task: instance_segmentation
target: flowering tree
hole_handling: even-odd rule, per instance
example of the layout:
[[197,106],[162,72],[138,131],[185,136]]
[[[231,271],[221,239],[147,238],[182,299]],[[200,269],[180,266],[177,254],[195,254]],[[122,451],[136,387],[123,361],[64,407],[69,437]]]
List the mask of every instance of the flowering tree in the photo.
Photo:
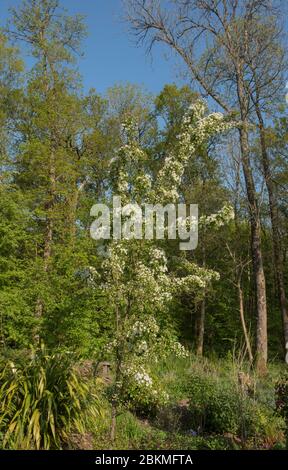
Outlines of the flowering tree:
[[[111,439],[115,438],[116,417],[120,407],[134,400],[155,404],[169,399],[157,384],[157,379],[153,376],[152,367],[159,357],[174,352],[178,355],[185,356],[187,352],[158,320],[160,312],[165,314],[173,297],[184,290],[195,292],[195,296],[208,287],[211,281],[218,278],[218,273],[198,266],[183,259],[178,264],[179,272],[172,273],[169,269],[165,253],[158,241],[141,239],[109,240],[102,251],[103,259],[99,272],[98,286],[107,296],[114,314],[115,324],[115,336],[108,348],[115,364],[115,378],[111,392],[112,414]],[[213,135],[227,130],[232,126],[220,113],[207,114],[206,105],[200,101],[189,107],[184,119],[175,146],[169,152],[156,176],[149,173],[148,154],[139,146],[136,129],[132,121],[127,121],[123,127],[123,144],[116,156],[111,162],[111,175],[114,192],[126,203],[137,203],[141,205],[146,203],[161,204],[175,203],[180,200],[179,189],[186,166],[197,154],[197,149]],[[217,214],[199,219],[201,226],[220,226],[232,217],[231,207],[226,206]],[[191,225],[191,217],[177,221],[177,224]]]

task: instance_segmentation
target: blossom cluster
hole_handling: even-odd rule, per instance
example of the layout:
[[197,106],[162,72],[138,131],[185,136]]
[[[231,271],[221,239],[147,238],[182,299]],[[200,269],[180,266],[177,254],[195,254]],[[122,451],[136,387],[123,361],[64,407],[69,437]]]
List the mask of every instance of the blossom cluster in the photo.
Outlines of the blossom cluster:
[[158,175],[156,184],[157,188],[157,199],[162,201],[167,199],[170,202],[176,202],[179,198],[178,190],[186,166],[189,160],[194,157],[197,150],[209,137],[228,130],[235,126],[233,122],[225,120],[224,116],[220,113],[212,113],[206,116],[207,108],[204,102],[200,100],[190,106],[182,121],[182,126],[179,134],[177,137],[178,143],[175,147],[165,159],[164,164]]
[[178,265],[185,273],[184,277],[179,277],[175,278],[173,283],[174,289],[186,292],[193,292],[201,291],[199,293],[208,287],[211,282],[219,280],[220,276],[218,272],[212,270],[205,267],[202,267],[185,259],[178,259]]
[[208,216],[201,216],[199,221],[199,225],[202,227],[209,227],[218,228],[225,225],[229,222],[234,219],[234,210],[232,206],[228,205],[224,205],[217,213],[212,214]]
[[163,203],[167,201],[171,203],[179,201],[179,188],[185,168],[189,160],[194,157],[199,147],[212,136],[219,133],[225,132],[236,125],[231,121],[227,121],[221,113],[215,113],[207,114],[207,107],[204,101],[200,100],[190,105],[183,118],[181,128],[177,138],[176,144],[167,155],[154,183],[151,176],[145,167],[145,163],[147,160],[146,152],[140,148],[138,131],[136,123],[131,119],[126,119],[122,126],[125,141],[118,151],[116,156],[111,160],[112,170],[112,174],[114,168],[115,179],[116,183],[114,188],[117,193],[121,194],[123,201],[137,199],[143,203],[144,200]]
[[128,331],[127,334],[127,338],[132,339],[138,338],[141,337],[146,334],[155,338],[159,331],[159,327],[154,317],[153,316],[149,316],[149,317],[144,320],[146,321],[136,320]]
[[184,358],[189,357],[189,351],[180,343],[176,341],[177,342],[173,342],[171,348],[172,353],[174,353],[176,357],[180,358]]
[[122,126],[125,141],[111,161],[111,173],[114,174],[114,178],[115,182],[114,189],[117,194],[121,194],[122,200],[124,202],[129,202],[138,195],[140,198],[145,194],[150,191],[152,182],[151,177],[144,169],[143,164],[147,158],[146,154],[139,146],[138,130],[135,122],[131,119],[126,119]]
[[[140,261],[135,264],[135,275],[134,279],[132,283],[134,288],[134,292],[137,292],[138,296],[138,300],[143,302],[147,301],[147,295],[149,299],[150,306],[154,306],[156,308],[163,308],[170,301],[172,297],[171,290],[171,279],[166,274],[162,274],[155,272],[155,268],[152,269],[151,266],[147,265],[144,262]],[[139,302],[139,311],[143,311],[145,304]]]
[[123,366],[123,384],[122,391],[123,393],[122,400],[125,399],[125,392],[128,400],[132,403],[136,403],[138,408],[140,404],[146,405],[163,405],[167,403],[169,399],[168,393],[160,387],[156,380],[153,379],[148,371],[142,365],[131,364]]
[[107,253],[107,258],[103,260],[101,267],[104,273],[113,280],[119,279],[123,273],[125,268],[128,252],[127,248],[123,242],[113,241],[109,246]]
[[140,386],[148,387],[152,387],[153,383],[153,381],[149,374],[146,372],[143,366],[138,366],[137,368],[133,365],[129,365],[131,366],[127,366],[124,370],[124,375],[129,378],[136,382],[137,385]]
[[149,254],[149,265],[154,272],[154,273],[159,274],[164,274],[168,271],[167,264],[167,258],[164,251],[158,248],[154,247],[150,249]]

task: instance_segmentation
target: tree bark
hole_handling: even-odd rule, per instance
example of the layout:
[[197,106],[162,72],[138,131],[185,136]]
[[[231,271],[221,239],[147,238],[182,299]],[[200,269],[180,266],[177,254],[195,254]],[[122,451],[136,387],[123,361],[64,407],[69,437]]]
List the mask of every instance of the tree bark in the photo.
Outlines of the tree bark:
[[239,303],[239,310],[242,327],[246,346],[250,364],[254,363],[253,362],[253,357],[252,350],[248,333],[245,320],[244,309],[243,292],[241,286],[241,282],[242,281],[238,280],[237,284]]
[[[54,205],[56,188],[56,179],[55,156],[55,129],[52,128],[50,135],[51,135],[51,146],[48,167],[48,177],[49,187],[48,191],[49,197],[45,209],[47,210],[46,231],[44,238],[43,265],[44,273],[47,273],[50,259],[52,251],[53,231],[54,226],[52,213]],[[49,55],[45,47],[42,49],[43,55],[43,78],[46,98],[49,93],[49,88],[48,65],[49,65],[55,83],[55,74],[54,67],[49,59]],[[36,303],[35,314],[37,319],[43,317],[44,306],[44,302],[42,298],[38,296]],[[40,33],[40,37],[39,44],[44,44],[44,29]],[[36,341],[40,341],[38,332],[35,336]]]
[[[203,356],[204,338],[205,327],[206,305],[206,293],[204,290],[203,297],[203,298],[200,305],[200,309],[196,317],[196,351],[196,355],[201,357]],[[202,259],[202,266],[205,267],[206,265],[206,246],[205,233],[203,233]]]
[[117,412],[117,408],[113,403],[112,405],[111,422],[110,434],[110,438],[113,443],[115,441],[116,433],[116,422]]
[[249,145],[247,128],[248,124],[244,119],[242,126],[239,130],[242,162],[246,186],[250,217],[251,231],[251,247],[253,267],[255,282],[257,305],[257,328],[256,351],[256,367],[259,373],[266,373],[268,352],[267,341],[267,314],[266,291],[266,286],[261,246],[261,230],[258,203],[249,158]]
[[268,193],[270,215],[271,221],[272,231],[273,251],[277,285],[283,327],[284,353],[285,357],[286,347],[288,341],[288,305],[285,291],[283,267],[283,256],[280,238],[279,222],[277,202],[275,192],[271,171],[269,158],[267,149],[264,123],[261,111],[256,104],[255,107],[259,123],[259,127],[261,150],[261,156],[263,172]]
[[[51,256],[52,252],[53,232],[54,225],[53,216],[53,212],[55,200],[56,188],[56,181],[55,158],[55,151],[56,150],[52,149],[50,154],[49,169],[49,199],[47,203],[47,216],[46,233],[44,245],[44,253],[43,257],[44,261],[44,272],[48,272],[49,263]],[[54,146],[54,144],[51,145]]]
[[[111,417],[110,434],[110,438],[113,443],[116,436],[116,428],[117,422],[116,422],[118,411],[118,400],[117,393],[115,390],[115,397],[112,401]],[[122,348],[118,345],[116,349],[115,360],[116,365],[115,380],[115,389],[119,382],[121,377],[122,357]],[[119,307],[116,303],[115,310],[116,330],[117,334],[119,333],[121,317],[120,316]]]
[[[53,233],[54,224],[53,219],[53,213],[54,203],[56,188],[56,182],[55,159],[55,152],[53,148],[50,153],[49,170],[49,199],[46,206],[48,216],[47,214],[46,231],[44,241],[43,264],[44,273],[47,273],[49,267],[49,263],[51,256],[52,251]],[[42,298],[38,297],[36,304],[35,314],[37,318],[41,318],[43,314],[44,308],[44,303]],[[35,339],[39,339],[39,335],[37,334]]]
[[76,223],[77,217],[77,209],[80,195],[86,185],[87,181],[85,178],[85,180],[81,182],[81,184],[77,187],[76,182],[75,185],[75,189],[69,201],[68,202],[68,222],[67,226],[68,234],[69,241],[72,247],[74,246],[76,237],[77,229]]
[[200,305],[200,309],[197,316],[196,321],[196,352],[197,356],[203,356],[204,335],[205,324],[205,320],[206,306],[205,297],[204,297]]

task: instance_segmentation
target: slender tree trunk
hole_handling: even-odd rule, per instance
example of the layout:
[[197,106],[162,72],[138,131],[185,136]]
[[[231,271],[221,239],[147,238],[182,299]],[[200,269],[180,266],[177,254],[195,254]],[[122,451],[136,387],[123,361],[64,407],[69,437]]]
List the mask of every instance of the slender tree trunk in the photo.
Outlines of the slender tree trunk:
[[112,403],[111,423],[110,434],[110,438],[113,443],[115,441],[116,433],[116,422],[117,412],[117,408],[114,403],[113,405]]
[[286,346],[288,342],[288,304],[285,291],[283,267],[283,257],[280,236],[278,210],[274,186],[271,173],[270,163],[267,149],[264,122],[261,112],[258,106],[255,106],[256,111],[259,122],[262,164],[265,181],[268,193],[270,214],[272,230],[273,250],[276,275],[277,286],[283,326],[284,344],[284,351],[286,351]]
[[68,219],[68,226],[67,228],[69,241],[72,247],[74,246],[76,235],[76,217],[78,202],[79,196],[79,192],[77,188],[72,195],[69,202],[68,201],[69,206]]
[[[110,434],[110,438],[112,442],[114,442],[116,437],[116,422],[118,411],[118,400],[117,393],[112,401],[111,417]],[[116,365],[115,380],[115,385],[116,387],[121,377],[122,356],[122,352],[119,346],[118,346],[116,350],[115,361]],[[116,332],[118,333],[119,332],[120,324],[120,315],[118,303],[115,308]]]
[[[203,298],[200,305],[200,308],[197,313],[196,320],[195,331],[196,329],[196,354],[199,356],[203,356],[204,337],[205,327],[206,305],[206,293],[204,290],[203,297]],[[206,263],[206,258],[205,233],[203,233],[203,237],[202,256],[202,266],[205,267]]]
[[[53,232],[53,220],[52,213],[55,200],[56,184],[55,151],[54,129],[52,129],[51,136],[51,146],[48,170],[49,192],[49,198],[45,208],[47,210],[46,231],[44,240],[43,265],[44,273],[47,273],[52,250]],[[44,47],[43,54],[43,78],[45,85],[45,93],[47,98],[49,92],[49,88],[48,65],[49,64],[55,82],[55,75],[54,68],[51,64],[46,50]],[[41,318],[43,316],[44,306],[44,302],[42,298],[38,296],[36,303],[35,314],[37,318]],[[40,43],[44,43],[44,33],[40,32]],[[40,341],[38,331],[35,337],[36,341]]]
[[205,316],[206,306],[205,295],[203,299],[201,302],[199,311],[196,320],[196,352],[197,356],[202,356],[203,354],[204,337],[205,323]]
[[268,351],[267,344],[267,314],[266,291],[266,285],[263,264],[261,245],[261,231],[259,211],[257,199],[253,177],[251,169],[249,156],[248,125],[247,120],[242,120],[242,126],[239,130],[242,162],[249,206],[251,230],[251,245],[253,268],[255,280],[257,307],[257,328],[256,351],[256,367],[259,373],[266,373]]
[[[47,212],[46,231],[44,241],[43,264],[44,273],[47,273],[51,256],[52,251],[53,233],[54,224],[53,219],[53,212],[55,196],[56,188],[56,182],[55,159],[55,151],[56,150],[52,149],[50,154],[49,169],[49,199],[46,206]],[[35,314],[37,318],[41,318],[43,314],[44,307],[44,303],[42,298],[38,297],[36,304]],[[39,339],[39,335],[37,334],[35,339]]]
[[[113,443],[114,442],[116,437],[116,421],[118,413],[118,397],[116,397],[116,398],[112,400],[111,413],[110,438]],[[115,384],[116,386],[118,383],[120,378],[121,372],[121,362],[122,362],[121,358],[121,354],[119,350],[118,350],[117,354],[116,363]]]
[[75,242],[76,236],[76,230],[77,210],[79,199],[79,197],[81,193],[84,189],[87,182],[87,180],[84,180],[73,192],[68,204],[69,204],[68,215],[68,228],[67,226],[68,232],[68,237],[72,247],[73,247]]
[[238,280],[237,284],[239,303],[239,310],[242,327],[246,346],[250,364],[254,363],[253,362],[253,357],[252,350],[248,333],[246,325],[244,311],[244,307],[243,292],[241,286],[241,280]]

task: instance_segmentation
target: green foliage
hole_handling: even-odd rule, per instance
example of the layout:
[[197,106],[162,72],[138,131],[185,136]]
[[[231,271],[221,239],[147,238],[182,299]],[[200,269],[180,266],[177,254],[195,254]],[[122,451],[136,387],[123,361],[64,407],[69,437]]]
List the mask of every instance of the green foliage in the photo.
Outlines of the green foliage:
[[79,15],[69,16],[61,11],[58,0],[24,0],[20,6],[16,9],[11,9],[12,17],[12,23],[15,29],[15,35],[20,37],[33,45],[32,53],[34,57],[39,59],[43,58],[43,50],[50,53],[50,61],[56,65],[60,63],[73,61],[75,53],[79,51],[81,41],[85,35],[86,29],[83,23],[83,16]]
[[286,370],[279,379],[276,384],[276,385],[277,407],[286,419],[288,418],[288,374]]
[[[275,403],[271,399],[275,370],[269,371],[269,377],[257,384],[255,395],[243,394],[234,379],[234,373],[229,360],[215,361],[206,360],[202,362],[193,357],[180,359],[171,355],[164,361],[160,361],[153,370],[164,390],[169,391],[169,402],[146,414],[136,413],[132,406],[129,411],[122,409],[117,418],[117,427],[122,430],[116,436],[116,441],[110,444],[112,449],[183,449],[214,450],[266,449],[282,449],[285,444],[283,438],[284,422],[275,410]],[[94,433],[94,445],[98,449],[106,445],[109,434],[109,419],[110,413],[107,409],[104,419],[94,421],[98,432]],[[196,428],[199,421],[199,409],[203,414],[209,406],[208,422],[201,421],[204,425],[204,429]],[[191,381],[193,382],[194,398],[187,399],[192,389]],[[265,398],[266,393],[270,396],[270,401]],[[232,400],[237,400],[235,405]]]
[[288,449],[288,373],[286,370],[280,377],[276,383],[275,390],[276,388],[276,402],[277,408],[279,412],[283,417],[285,421],[286,427],[285,434],[286,432],[286,446]]
[[[125,376],[121,387],[121,391],[118,390],[117,385],[111,389],[112,396],[113,398],[113,394],[118,393],[120,398],[120,409],[127,409],[132,411],[138,415],[143,417],[154,416],[161,407],[167,404],[169,397],[162,384],[153,373],[148,376],[146,371],[140,372],[142,369],[140,365],[138,371],[139,376],[129,375]],[[151,379],[151,384],[144,381],[141,377]]]
[[195,375],[191,378],[190,387],[190,407],[192,415],[192,427],[201,431],[212,432],[230,432],[234,434],[238,433],[239,423],[238,415],[239,407],[238,397],[234,388],[226,384],[219,384],[209,377]]
[[25,204],[25,199],[23,195],[15,185],[2,183],[0,186],[0,295],[1,341],[2,347],[27,347],[32,339],[31,332],[35,324],[35,320],[29,287],[31,286],[30,269],[32,263],[27,258],[27,253],[31,254],[32,242],[31,234],[27,231],[27,226],[30,216]]
[[230,376],[225,374],[217,375],[210,371],[208,373],[202,370],[194,370],[189,383],[189,391],[191,418],[191,427],[201,433],[214,433],[229,434],[239,438],[238,444],[242,446],[254,447],[255,446],[272,447],[274,443],[283,439],[283,421],[275,412],[275,402],[274,407],[270,407],[259,401],[252,391],[245,391],[233,379],[233,374],[230,369]]
[[98,398],[90,390],[88,384],[81,379],[72,366],[73,358],[66,354],[48,354],[43,345],[39,351],[31,351],[32,358],[26,363],[10,362],[1,370],[0,381],[0,393],[1,411],[0,428],[3,435],[3,447],[15,449],[57,449],[61,448],[70,431],[75,430],[83,432],[85,424],[84,417],[84,411],[89,405],[89,414],[95,417],[100,413]]
[[[233,349],[242,349],[243,337],[235,275],[239,263],[245,263],[241,279],[245,318],[253,350],[257,327],[247,200],[242,189],[242,178],[233,136],[227,135],[229,117],[210,112],[190,86],[165,85],[158,96],[153,96],[142,87],[132,84],[116,84],[100,96],[93,89],[85,96],[74,62],[86,32],[82,16],[69,16],[57,0],[24,0],[11,13],[9,32],[0,33],[0,292],[1,400],[0,435],[5,448],[59,448],[74,445],[69,435],[83,433],[86,423],[97,445],[106,446],[112,404],[117,410],[117,423],[124,431],[114,445],[118,447],[224,449],[247,447],[264,448],[282,444],[283,419],[287,419],[287,379],[285,374],[274,387],[278,369],[270,379],[256,380],[254,390],[241,390],[229,358]],[[199,247],[191,252],[180,252],[177,240],[156,242],[147,240],[95,241],[90,238],[90,208],[97,202],[109,203],[116,193],[121,195],[122,202],[155,203],[178,202],[199,203]],[[287,249],[287,118],[279,114],[265,131],[279,214],[279,235],[284,254]],[[269,316],[268,335],[270,355],[279,357],[282,350],[281,329],[275,272],[271,267],[273,239],[265,190],[261,199],[262,244]],[[93,361],[110,360],[112,365],[111,386],[104,388],[101,406],[93,385],[81,379],[74,368],[78,356]],[[197,343],[199,304],[205,298],[204,353],[210,357],[229,357],[224,361],[199,359],[187,352]],[[258,129],[250,127],[251,167],[257,192],[261,185]],[[236,221],[223,228],[221,218],[217,230],[207,230],[203,219],[216,229],[217,212],[227,202],[235,208]],[[30,68],[23,73],[22,57],[13,42],[24,42]],[[29,344],[39,344],[39,338],[49,348],[30,353]],[[284,266],[284,281],[287,285],[288,271]],[[275,390],[278,397],[278,411],[275,410]],[[98,414],[104,405],[105,417]]]

